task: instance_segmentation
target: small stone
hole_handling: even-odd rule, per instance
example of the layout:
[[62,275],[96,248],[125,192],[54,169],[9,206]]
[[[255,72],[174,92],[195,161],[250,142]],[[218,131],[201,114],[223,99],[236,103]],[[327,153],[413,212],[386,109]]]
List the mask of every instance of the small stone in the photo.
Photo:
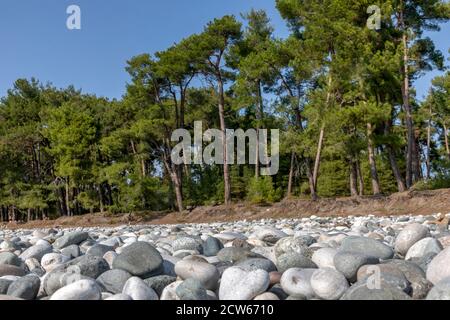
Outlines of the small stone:
[[275,255],[277,257],[286,253],[296,253],[304,256],[310,258],[312,257],[313,251],[307,247],[313,241],[307,237],[297,237],[286,237],[280,240],[276,243],[274,247]]
[[8,289],[8,288],[13,281],[13,280],[4,279],[0,278],[0,295],[5,295],[7,293]]
[[26,300],[34,300],[38,293],[40,286],[40,278],[35,275],[28,275],[23,277],[22,277],[15,281],[10,284],[7,293],[7,295],[19,298]]
[[253,258],[245,260],[244,260],[236,264],[236,266],[240,267],[248,271],[251,271],[261,269],[266,271],[269,273],[273,271],[277,271],[277,268],[273,262],[267,259],[257,258]]
[[356,278],[358,269],[364,265],[371,264],[375,264],[379,263],[378,258],[373,257],[357,252],[339,251],[334,257],[334,265],[337,271],[341,272],[350,282],[356,281]]
[[[379,264],[377,265],[364,265],[358,270],[357,277],[358,282],[366,281],[367,282],[369,278],[374,279],[381,282],[381,284],[386,284],[392,287],[395,287],[407,293],[411,291],[410,283],[409,282],[403,273],[400,268],[393,264]],[[373,276],[374,278],[370,278]]]
[[163,291],[165,287],[172,283],[176,281],[176,277],[165,275],[159,275],[161,276],[157,276],[145,279],[144,282],[158,294],[158,296],[161,296]]
[[262,293],[266,291],[270,283],[269,274],[263,270],[247,271],[239,267],[231,267],[226,269],[222,276],[221,283],[220,281],[219,296],[220,300],[250,300]]
[[130,296],[122,293],[118,293],[120,294],[113,295],[103,300],[120,300],[122,301],[133,300]]
[[62,254],[69,257],[71,259],[76,258],[80,256],[80,250],[79,246],[74,244],[75,245],[70,245],[60,250],[61,254]]
[[349,289],[348,289],[341,299],[342,300],[411,300],[411,297],[401,290],[395,287],[390,286],[385,284],[382,284],[379,289],[375,288],[372,288],[364,281],[353,284]]
[[208,256],[206,257],[212,256],[216,256],[220,250],[224,248],[224,247],[221,241],[218,239],[214,237],[208,237],[204,243],[203,244],[203,255]]
[[217,256],[220,261],[227,262],[236,263],[243,260],[251,258],[257,258],[262,256],[260,255],[252,252],[248,249],[246,248],[234,247],[226,247],[218,252]]
[[165,287],[161,295],[160,300],[180,300],[176,293],[176,291],[177,287],[184,281],[178,281],[174,282]]
[[57,239],[56,240],[53,244],[54,248],[61,249],[71,245],[77,245],[88,239],[89,235],[87,232],[76,231],[78,232],[74,232],[68,233]]
[[89,255],[84,255],[70,261],[64,265],[66,270],[71,270],[71,271],[90,278],[95,279],[105,272],[110,269],[108,264],[103,258],[95,256]]
[[266,292],[264,293],[259,295],[254,298],[253,300],[258,301],[273,301],[280,300],[276,294],[270,292]]
[[126,271],[135,276],[144,277],[148,277],[162,273],[163,261],[160,253],[151,245],[145,242],[135,242],[123,249],[123,251],[114,259],[113,266],[114,269],[121,269]]
[[189,237],[181,237],[179,238],[174,240],[172,244],[173,251],[188,250],[194,250],[200,253],[202,250],[202,242],[193,238]]
[[211,290],[215,290],[218,285],[219,276],[219,271],[215,266],[210,264],[206,262],[193,260],[182,260],[177,262],[175,266],[175,271],[178,276],[183,279],[193,278],[197,280],[207,289]]
[[19,267],[21,266],[22,262],[16,255],[10,252],[1,252],[0,255],[0,264],[4,264],[13,265]]
[[41,266],[48,272],[54,269],[54,268],[67,262],[71,259],[70,258],[64,255],[57,253],[48,253],[43,256],[41,260]]
[[293,268],[284,272],[282,277],[280,283],[283,289],[288,295],[297,296],[303,296],[309,299],[314,297],[315,294],[311,286],[311,278],[314,273],[318,269],[307,269]]
[[347,236],[342,242],[341,246],[340,251],[347,251],[359,253],[368,256],[375,257],[381,260],[391,259],[394,255],[394,251],[388,246],[380,241],[369,238],[364,237],[352,236]]
[[429,281],[435,285],[446,278],[450,277],[450,246],[442,251],[436,256],[433,259],[428,266],[426,277]]
[[344,275],[336,270],[329,268],[324,269],[319,269],[314,272],[311,278],[311,286],[315,294],[319,297],[326,300],[339,300],[349,287],[349,285]]
[[450,278],[445,278],[439,282],[431,289],[426,298],[426,300],[450,300]]
[[86,252],[87,255],[94,255],[99,257],[103,257],[106,253],[113,250],[113,247],[100,244],[95,244],[95,245],[89,248]]
[[36,258],[39,262],[45,254],[50,253],[53,251],[51,244],[45,241],[38,244],[32,246],[24,251],[19,257],[23,260],[25,261],[27,259],[32,258]]
[[2,277],[8,275],[18,276],[20,277],[25,275],[26,273],[24,269],[13,265],[3,264],[4,265],[0,265],[0,277]]
[[187,279],[180,284],[176,289],[176,293],[180,300],[208,300],[208,296],[206,290],[198,280],[191,278]]
[[101,300],[101,291],[95,281],[91,280],[80,280],[61,288],[58,290],[51,296],[50,300]]
[[409,261],[395,259],[386,262],[386,264],[390,264],[396,266],[404,275],[409,282],[411,287],[411,294],[412,298],[417,300],[425,298],[432,287],[432,284],[426,278],[425,272],[416,264]]
[[131,277],[124,285],[122,293],[130,296],[134,300],[143,300],[147,301],[152,300],[158,300],[158,296],[155,291],[148,286],[143,280],[137,277]]
[[424,238],[429,237],[430,233],[428,228],[426,226],[416,223],[412,224],[408,224],[399,234],[396,239],[395,244],[395,251],[400,254],[404,256],[413,245],[420,240]]
[[441,244],[438,240],[428,237],[430,238],[425,238],[421,240],[420,240],[410,247],[405,257],[405,260],[410,260],[416,258],[420,259],[430,253],[438,255],[443,249],[442,245]]
[[333,248],[321,248],[314,252],[314,253],[311,260],[320,268],[330,268],[335,269],[334,262],[334,258],[338,250]]
[[289,269],[294,268],[308,268],[312,269],[317,268],[317,265],[308,258],[297,253],[293,252],[294,253],[286,253],[280,256],[278,256],[277,261],[277,266],[278,270],[282,273]]
[[133,276],[129,273],[120,269],[112,269],[114,270],[109,270],[101,274],[96,280],[106,291],[116,294],[123,292],[123,288],[128,279]]

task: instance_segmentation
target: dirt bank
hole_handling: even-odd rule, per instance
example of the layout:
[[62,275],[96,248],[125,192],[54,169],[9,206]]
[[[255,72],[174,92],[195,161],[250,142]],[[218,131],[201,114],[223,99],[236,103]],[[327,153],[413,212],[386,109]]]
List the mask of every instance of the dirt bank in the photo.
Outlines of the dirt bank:
[[362,216],[371,214],[379,216],[402,215],[408,214],[413,215],[427,215],[437,213],[450,213],[450,188],[431,191],[413,191],[386,196],[372,197],[348,198],[321,199],[315,202],[307,200],[293,199],[287,199],[270,206],[256,206],[245,203],[238,203],[228,206],[223,205],[199,207],[183,213],[166,213],[148,212],[118,215],[98,214],[90,214],[74,217],[64,217],[49,221],[34,221],[27,223],[2,224],[1,227],[14,229],[21,228],[71,227],[80,226],[113,226],[127,224],[166,224],[189,223],[203,223],[240,220],[244,219],[251,220],[266,218],[300,218],[312,215],[321,216]]

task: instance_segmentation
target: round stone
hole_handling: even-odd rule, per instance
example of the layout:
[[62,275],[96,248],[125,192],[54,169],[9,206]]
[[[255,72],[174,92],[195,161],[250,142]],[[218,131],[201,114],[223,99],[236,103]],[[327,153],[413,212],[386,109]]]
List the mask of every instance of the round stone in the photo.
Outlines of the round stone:
[[376,257],[381,260],[385,260],[393,258],[394,253],[392,248],[381,242],[377,240],[365,237],[351,236],[347,236],[342,242],[341,246],[340,251],[348,251],[362,254],[366,256]]
[[153,275],[157,275],[162,272],[163,260],[160,253],[151,245],[145,242],[135,242],[130,245],[126,246],[118,256],[113,260],[113,269],[121,269],[126,271],[135,276],[142,277],[149,277]]
[[56,240],[53,244],[54,248],[61,249],[71,245],[77,245],[88,239],[89,235],[87,232],[78,231],[76,232],[72,232],[65,234],[57,239]]
[[134,300],[143,300],[147,301],[152,300],[158,300],[158,296],[155,291],[148,286],[143,280],[138,277],[130,277],[124,285],[122,293],[128,295]]
[[181,279],[185,279],[192,278],[198,280],[206,289],[210,290],[214,290],[217,288],[220,275],[218,270],[215,266],[203,261],[199,260],[191,259],[181,260],[175,264],[175,272]]
[[208,257],[212,256],[216,256],[220,250],[224,248],[222,242],[218,239],[214,237],[208,237],[203,244],[203,255],[204,255]]
[[429,237],[418,241],[409,248],[405,257],[405,260],[410,260],[415,258],[420,259],[429,254],[439,254],[443,249],[443,248],[440,242],[433,238]]
[[274,248],[275,256],[277,257],[283,254],[288,253],[296,253],[305,256],[309,258],[312,257],[313,251],[307,247],[312,242],[311,238],[307,237],[297,237],[286,237],[281,239],[275,244]]
[[353,284],[342,297],[341,300],[411,300],[411,297],[401,290],[395,287],[384,284],[381,285],[380,288],[375,288],[371,287],[364,281]]
[[101,291],[95,281],[91,280],[80,280],[59,289],[51,296],[50,300],[101,300]]
[[427,272],[426,273],[426,277],[429,281],[435,285],[444,279],[450,277],[450,246],[442,251],[436,256],[433,259],[428,266]]
[[417,300],[425,298],[432,287],[432,284],[426,278],[425,272],[416,264],[408,261],[396,259],[387,261],[386,264],[393,265],[397,267],[404,275],[410,284],[411,288],[411,294],[412,298]]
[[176,293],[176,288],[184,281],[178,281],[174,282],[165,287],[162,294],[161,295],[160,300],[180,300]]
[[34,245],[25,250],[20,256],[21,259],[25,261],[26,260],[30,258],[34,258],[40,261],[45,254],[50,253],[53,251],[51,244],[45,241],[44,241],[39,244]]
[[134,300],[131,297],[125,294],[119,293],[120,294],[113,295],[103,300],[116,300],[123,301]]
[[267,259],[257,258],[253,258],[245,260],[244,260],[236,264],[236,266],[240,267],[248,271],[251,271],[261,269],[266,271],[269,273],[275,271],[277,271],[277,268],[273,262]]
[[337,271],[341,273],[351,282],[355,282],[357,274],[358,269],[364,265],[371,264],[377,264],[379,261],[379,259],[374,257],[368,256],[364,254],[356,252],[340,251],[334,256],[334,265]]
[[395,265],[391,264],[381,264],[377,265],[364,265],[358,270],[357,277],[358,282],[371,280],[374,284],[378,282],[382,284],[386,284],[390,286],[395,287],[407,293],[411,291],[410,283],[409,282],[403,273],[400,268]]
[[446,278],[439,282],[431,289],[426,298],[426,300],[450,300],[450,278]]
[[103,257],[106,253],[113,250],[113,247],[100,244],[95,244],[95,245],[89,248],[86,252],[87,255],[94,255],[99,257]]
[[103,273],[110,269],[108,264],[103,258],[95,256],[89,255],[84,255],[70,261],[64,265],[66,271],[69,271],[73,273],[77,273],[84,276],[94,279],[98,277]]
[[207,291],[198,280],[192,278],[188,279],[187,279],[180,284],[176,289],[176,293],[178,297],[182,300],[208,300],[208,296]]
[[172,246],[174,253],[175,251],[186,250],[194,250],[200,253],[201,253],[202,247],[202,242],[196,239],[189,237],[181,237],[177,239],[176,239],[172,242]]
[[312,274],[311,281],[311,287],[316,295],[320,298],[327,300],[339,300],[349,287],[349,285],[344,275],[337,271],[333,269],[329,268],[319,269]]
[[217,256],[220,261],[227,262],[235,263],[246,259],[253,258],[257,258],[262,256],[258,254],[253,252],[251,252],[248,248],[234,247],[226,247],[218,252]]
[[280,300],[278,296],[275,294],[270,292],[266,292],[264,293],[259,295],[254,298],[253,300],[258,301],[273,301]]
[[24,269],[13,265],[3,264],[4,265],[0,265],[0,277],[7,276],[7,275],[18,276],[24,276],[26,273]]
[[0,278],[0,295],[5,295],[7,293],[8,289],[8,288],[13,281],[13,280],[4,279]]
[[1,252],[0,255],[0,264],[5,264],[12,265],[20,267],[22,263],[21,259],[18,258],[14,253],[8,252]]
[[165,287],[172,283],[176,281],[176,277],[165,275],[159,275],[161,276],[157,276],[145,279],[144,282],[158,294],[158,296],[161,296],[163,291]]
[[314,252],[314,253],[311,260],[320,268],[330,268],[335,269],[334,262],[334,257],[338,251],[337,249],[331,248],[321,248]]
[[38,293],[40,286],[40,278],[35,275],[28,275],[18,279],[10,284],[8,288],[7,295],[19,298],[26,300],[34,300]]
[[314,297],[315,294],[311,286],[311,278],[314,273],[318,269],[305,269],[293,268],[284,272],[280,282],[282,288],[288,295],[295,296],[301,296],[305,297],[309,299]]
[[62,254],[69,257],[71,259],[75,258],[80,256],[81,253],[78,245],[70,245],[60,250],[61,254]]
[[109,270],[101,274],[96,280],[100,285],[103,288],[107,291],[116,294],[123,292],[123,288],[128,279],[132,277],[132,275],[126,271],[119,269],[112,269],[114,270]]
[[311,268],[309,269],[317,268],[317,265],[308,258],[297,253],[293,252],[294,253],[286,253],[279,256],[278,255],[277,261],[277,265],[278,271],[282,273],[289,269],[294,268]]
[[430,233],[428,228],[425,226],[417,223],[413,223],[406,226],[398,235],[395,242],[395,251],[400,254],[404,256],[413,245],[420,240],[424,238],[429,237]]
[[219,291],[219,296],[220,300],[250,300],[262,293],[266,291],[269,286],[270,282],[269,274],[265,271],[260,269],[252,271],[247,271],[239,267],[231,267],[226,269],[222,276]]
[[52,270],[57,266],[61,265],[69,261],[71,259],[70,258],[64,255],[57,253],[48,253],[43,256],[41,260],[41,266],[48,272]]

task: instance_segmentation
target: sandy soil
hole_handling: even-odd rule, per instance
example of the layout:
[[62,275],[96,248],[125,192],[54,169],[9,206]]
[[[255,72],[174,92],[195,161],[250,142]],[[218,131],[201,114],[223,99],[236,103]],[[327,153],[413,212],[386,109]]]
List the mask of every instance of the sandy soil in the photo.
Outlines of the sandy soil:
[[281,202],[268,206],[257,206],[246,203],[238,203],[228,206],[223,205],[198,207],[182,213],[152,212],[143,212],[128,214],[114,215],[97,213],[73,217],[62,217],[55,220],[41,221],[34,221],[27,223],[2,223],[0,228],[8,228],[12,229],[23,228],[27,229],[57,227],[73,227],[114,226],[126,224],[167,224],[190,223],[203,223],[233,221],[246,219],[255,220],[266,218],[299,218],[313,215],[320,216],[346,216],[350,215],[361,216],[372,214],[378,216],[413,215],[428,215],[437,213],[450,214],[450,188],[431,191],[413,191],[394,194],[390,196],[347,198],[321,199],[315,202],[307,200],[295,199],[286,199]]

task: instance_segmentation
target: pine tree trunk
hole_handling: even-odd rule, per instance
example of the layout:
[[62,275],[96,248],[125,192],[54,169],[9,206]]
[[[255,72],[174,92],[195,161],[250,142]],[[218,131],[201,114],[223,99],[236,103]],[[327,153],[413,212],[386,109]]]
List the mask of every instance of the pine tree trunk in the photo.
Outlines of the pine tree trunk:
[[324,136],[325,132],[325,128],[324,124],[323,124],[320,130],[319,138],[316,155],[314,167],[313,176],[314,189],[317,190],[317,185],[319,170],[320,168],[321,154],[323,146]]
[[182,196],[181,185],[180,180],[178,175],[176,172],[176,171],[171,173],[171,178],[174,185],[176,200],[177,204],[177,208],[179,212],[182,212],[184,208],[183,207],[183,201]]
[[445,145],[447,156],[449,159],[450,161],[450,151],[448,135],[448,128],[445,122],[443,123],[444,131],[444,137]]
[[220,123],[222,135],[223,163],[224,187],[224,196],[225,204],[227,205],[231,203],[231,186],[229,170],[228,161],[228,154],[226,136],[225,111],[224,89],[223,84],[223,80],[219,77],[218,85],[219,103],[219,113]]
[[27,222],[30,222],[31,220],[31,210],[29,207],[27,210]]
[[367,123],[367,127],[368,149],[369,163],[370,167],[372,184],[372,190],[374,195],[379,195],[381,192],[376,164],[374,148],[373,140],[372,135],[373,134],[372,125],[369,123]]
[[357,174],[358,176],[357,170],[356,163],[354,160],[350,160],[350,189],[351,195],[352,197],[356,197],[358,196],[357,183]]
[[66,212],[68,216],[72,216],[72,214],[70,204],[70,192],[69,183],[69,179],[67,176],[65,186],[65,198]]
[[[323,145],[325,133],[325,123],[323,123],[320,130],[318,145],[316,153],[316,156],[314,166],[313,176],[314,194],[313,196],[316,196],[318,178],[320,166],[321,156]],[[328,90],[326,100],[326,107],[330,107],[329,106],[331,99],[331,90],[332,78],[331,73],[328,78]]]
[[400,23],[402,27],[403,34],[402,38],[403,46],[403,66],[402,73],[403,77],[402,88],[402,95],[404,111],[405,111],[407,132],[407,153],[406,158],[407,162],[406,167],[406,185],[408,189],[412,187],[413,183],[417,180],[419,175],[418,172],[419,169],[417,155],[416,157],[417,150],[413,118],[411,105],[409,101],[410,97],[409,64],[409,53],[408,40],[404,23],[403,14],[403,10],[400,14]]
[[363,177],[359,160],[358,158],[355,163],[357,172],[359,197],[360,196],[364,196],[364,177]]
[[291,154],[290,170],[289,172],[288,187],[287,196],[288,198],[292,196],[293,179],[294,175],[295,154],[293,151]]
[[102,215],[104,212],[104,202],[102,188],[101,183],[98,187],[99,202],[100,212]]
[[430,180],[431,176],[431,132],[431,106],[430,108],[430,119],[428,120],[427,133],[427,146],[426,165],[426,171],[427,169],[426,178],[428,180]]

